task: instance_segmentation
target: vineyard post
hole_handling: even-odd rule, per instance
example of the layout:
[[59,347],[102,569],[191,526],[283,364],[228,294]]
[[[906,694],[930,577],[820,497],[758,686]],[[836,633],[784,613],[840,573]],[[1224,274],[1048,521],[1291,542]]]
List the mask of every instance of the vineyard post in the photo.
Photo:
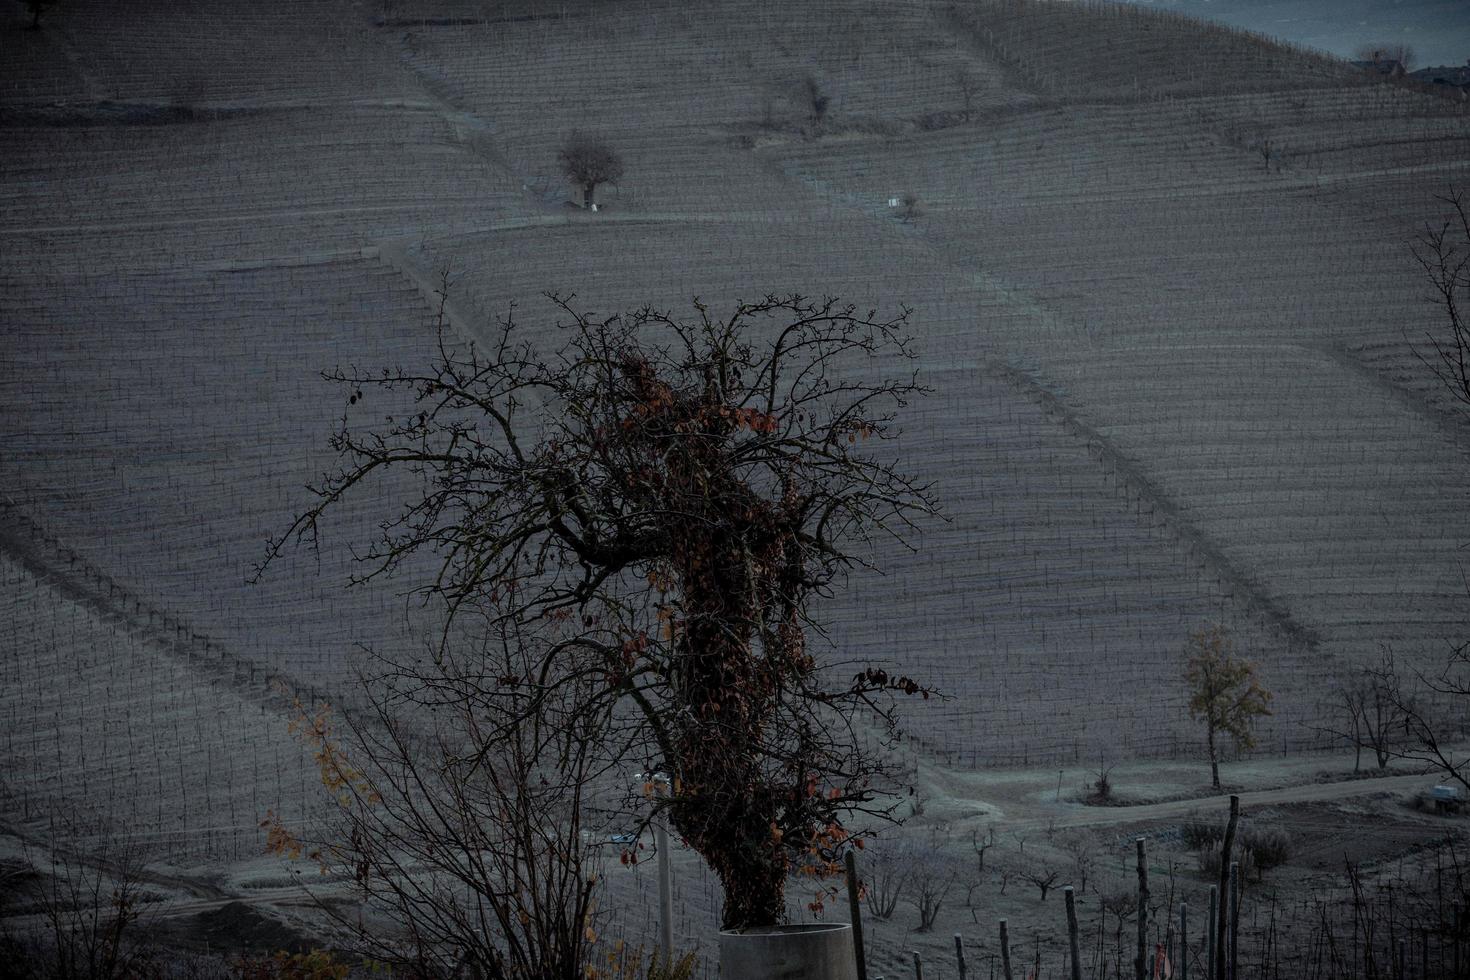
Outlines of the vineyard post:
[[1136,980],[1146,980],[1147,963],[1146,946],[1147,948],[1148,890],[1146,855],[1146,837],[1137,837],[1136,842],[1138,888],[1137,931],[1137,948],[1135,960],[1135,972]]
[[1452,955],[1454,967],[1454,976],[1459,980],[1462,976],[1461,947],[1460,937],[1461,923],[1461,912],[1459,903],[1454,904],[1454,928],[1451,936],[1452,944]]
[[1188,935],[1187,931],[1188,919],[1188,902],[1181,902],[1179,910],[1179,940],[1178,955],[1176,961],[1179,965],[1180,980],[1188,980]]
[[962,936],[958,933],[954,935],[954,939],[958,973],[959,980],[966,980],[967,976],[967,970],[963,947]]
[[[666,966],[672,968],[675,957],[673,938],[673,907],[671,881],[671,862],[666,818],[660,815],[654,823],[655,841],[658,857],[658,873],[660,912],[660,936]],[[660,796],[667,796],[670,788],[668,777],[659,774],[654,777],[654,785]]]
[[1012,970],[1008,937],[1007,920],[1002,917],[999,921],[999,937],[1001,950],[1002,972],[1004,980],[1014,980]]
[[1230,921],[1229,940],[1229,969],[1228,980],[1237,980],[1238,972],[1239,905],[1240,889],[1239,862],[1231,862],[1229,870],[1229,900],[1230,904],[1229,917]]
[[1230,798],[1230,812],[1225,835],[1222,841],[1218,888],[1218,914],[1213,923],[1215,935],[1212,962],[1212,980],[1226,980],[1226,932],[1229,913],[1230,856],[1232,851],[1239,817],[1239,796],[1232,794]]
[[919,951],[913,949],[912,954],[915,980],[923,980],[922,958]]
[[850,848],[845,855],[846,874],[851,923],[853,938],[857,980],[867,980],[865,954],[859,897],[859,885],[856,867],[855,852]]
[[1218,980],[1218,974],[1216,968],[1216,951],[1217,937],[1216,924],[1218,917],[1218,886],[1211,884],[1209,895],[1209,913],[1206,925],[1207,943],[1207,959],[1206,966],[1208,980]]
[[1064,887],[1064,895],[1067,917],[1070,946],[1071,980],[1082,980],[1080,957],[1078,921],[1075,905],[1074,889],[1071,885]]

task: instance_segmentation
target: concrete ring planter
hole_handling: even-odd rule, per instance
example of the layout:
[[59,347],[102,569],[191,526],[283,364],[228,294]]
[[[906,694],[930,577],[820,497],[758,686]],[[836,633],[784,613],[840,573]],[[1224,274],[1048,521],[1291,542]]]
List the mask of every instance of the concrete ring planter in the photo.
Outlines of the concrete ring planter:
[[762,927],[739,930],[725,930],[720,933],[720,975],[723,980],[857,980],[851,925],[845,924],[806,924]]

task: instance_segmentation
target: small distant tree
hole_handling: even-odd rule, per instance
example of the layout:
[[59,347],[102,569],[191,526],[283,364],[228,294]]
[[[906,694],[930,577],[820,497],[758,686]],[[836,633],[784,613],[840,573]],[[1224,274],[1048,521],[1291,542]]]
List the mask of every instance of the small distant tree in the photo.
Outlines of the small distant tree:
[[1261,685],[1255,664],[1232,656],[1233,645],[1226,629],[1220,624],[1204,626],[1190,635],[1189,649],[1194,655],[1189,659],[1185,677],[1190,693],[1189,709],[1191,717],[1205,724],[1207,751],[1211,767],[1212,787],[1221,788],[1218,765],[1220,736],[1228,736],[1238,748],[1252,748],[1255,743],[1252,727],[1256,717],[1272,715],[1269,705],[1273,695]]
[[956,85],[961,95],[963,108],[963,116],[967,121],[972,117],[975,96],[979,90],[979,81],[973,71],[967,67],[961,67],[956,70],[954,77]]
[[901,221],[906,224],[911,223],[923,214],[918,195],[912,192],[907,192],[901,197],[900,202],[899,216]]
[[996,843],[995,831],[993,827],[987,827],[983,837],[976,831],[972,830],[972,847],[977,859],[977,870],[979,875],[984,878],[986,854]]
[[1050,889],[1060,876],[1060,871],[1046,863],[1022,869],[1018,874],[1021,878],[1039,889],[1040,899],[1044,902]]
[[801,81],[800,88],[805,105],[808,111],[813,129],[820,127],[830,105],[830,96],[823,91],[819,82],[813,74],[807,74]]
[[1078,895],[1086,894],[1088,878],[1095,865],[1095,842],[1085,831],[1064,836],[1059,843],[1060,849],[1071,859],[1071,870],[1078,883]]
[[1402,42],[1361,45],[1356,52],[1359,61],[1373,62],[1374,66],[1397,63],[1405,72],[1409,69],[1415,57],[1412,47]]
[[27,0],[27,10],[30,14],[32,19],[29,27],[33,30],[39,30],[41,26],[40,21],[41,15],[43,11],[55,5],[56,0]]
[[558,158],[564,175],[583,190],[583,206],[588,209],[594,208],[596,186],[606,183],[616,184],[625,173],[622,158],[601,138],[580,132],[575,130],[567,139],[559,151]]

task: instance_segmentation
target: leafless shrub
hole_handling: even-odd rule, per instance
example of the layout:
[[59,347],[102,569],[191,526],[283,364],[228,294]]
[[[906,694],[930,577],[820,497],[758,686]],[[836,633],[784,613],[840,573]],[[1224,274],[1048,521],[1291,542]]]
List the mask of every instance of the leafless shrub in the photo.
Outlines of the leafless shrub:
[[[1202,849],[1195,855],[1200,872],[1208,879],[1213,880],[1219,878],[1221,873],[1221,849],[1216,847]],[[1242,883],[1251,880],[1259,880],[1260,874],[1251,852],[1243,847],[1235,859],[1239,866],[1240,879]]]
[[1220,824],[1196,814],[1192,814],[1180,823],[1181,836],[1185,846],[1191,850],[1199,850],[1218,846],[1224,836],[1224,827]]
[[892,917],[907,889],[913,869],[909,859],[909,849],[896,842],[888,841],[870,845],[867,850],[865,885],[865,896],[869,913],[880,920],[887,920]]
[[916,928],[917,933],[931,931],[935,920],[956,880],[952,862],[944,855],[930,846],[913,854],[909,900],[919,915],[919,924]]
[[0,933],[0,954],[5,956],[4,973],[19,980],[108,980],[145,976],[156,968],[158,951],[146,942],[146,930],[141,926],[148,901],[141,851],[118,836],[118,830],[105,822],[90,825],[54,818],[44,843],[24,848],[28,868],[12,872],[21,887],[16,896],[23,904],[13,911],[30,910],[43,923],[39,930],[24,934],[12,932],[8,925]]
[[[451,651],[435,658],[433,667],[389,668],[380,687],[370,687],[371,709],[363,719],[348,717],[348,735],[339,739],[327,708],[303,709],[294,727],[312,746],[336,812],[328,833],[314,840],[300,838],[277,818],[268,822],[270,849],[289,858],[305,858],[352,886],[369,915],[366,919],[325,901],[318,903],[356,943],[358,953],[416,975],[467,971],[488,979],[580,977],[592,961],[596,883],[601,876],[600,834],[586,821],[588,789],[602,773],[608,715],[582,710],[588,680],[568,681],[549,691],[525,684],[488,682],[522,677],[541,649],[533,636],[508,634],[458,655]],[[637,856],[624,849],[624,862]]]
[[1118,763],[1108,764],[1105,757],[1099,761],[1092,784],[1092,791],[1087,802],[1104,803],[1111,801],[1113,794],[1113,785],[1111,781],[1111,774]]
[[1263,877],[1265,873],[1286,863],[1290,858],[1294,842],[1292,835],[1281,827],[1263,827],[1261,828],[1247,828],[1242,834],[1241,845],[1244,852],[1248,855],[1258,878]]

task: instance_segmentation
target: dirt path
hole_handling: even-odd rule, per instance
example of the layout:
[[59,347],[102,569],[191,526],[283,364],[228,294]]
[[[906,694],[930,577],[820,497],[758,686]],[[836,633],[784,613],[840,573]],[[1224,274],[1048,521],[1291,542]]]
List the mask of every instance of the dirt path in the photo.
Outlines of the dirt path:
[[[1042,808],[1005,823],[1006,829],[1041,829],[1049,827],[1080,827],[1118,825],[1150,820],[1173,819],[1197,811],[1228,811],[1227,794],[1135,806],[1091,807],[1078,804],[1060,804],[1048,811]],[[1384,793],[1399,793],[1415,789],[1427,789],[1438,781],[1433,774],[1414,773],[1387,777],[1301,785],[1238,793],[1243,813],[1252,808],[1276,804],[1335,800]]]

